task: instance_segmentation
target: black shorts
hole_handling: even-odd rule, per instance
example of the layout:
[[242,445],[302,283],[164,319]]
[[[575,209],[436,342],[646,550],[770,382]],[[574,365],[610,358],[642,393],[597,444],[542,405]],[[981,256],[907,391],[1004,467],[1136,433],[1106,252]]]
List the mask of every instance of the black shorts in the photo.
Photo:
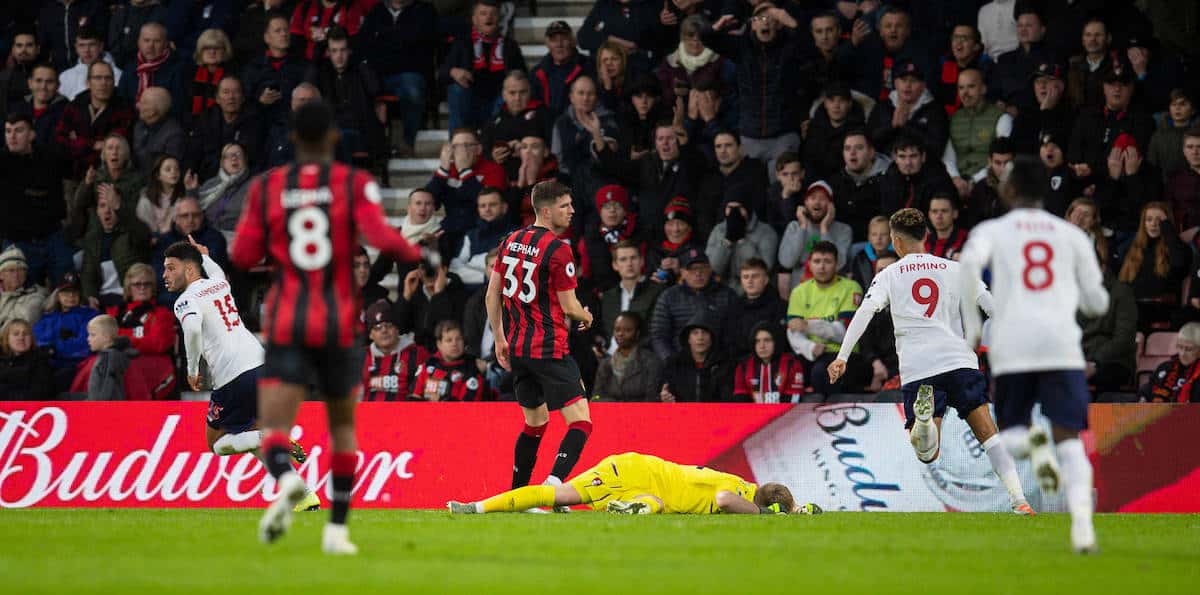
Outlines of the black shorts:
[[559,410],[579,399],[585,398],[580,370],[574,359],[568,355],[561,359],[542,359],[515,357],[511,359],[514,390],[517,402],[524,408],[535,409],[545,404],[549,410]]
[[324,397],[335,399],[350,396],[360,383],[364,354],[360,348],[316,348],[293,346],[267,345],[262,377],[267,383],[272,381],[305,386],[315,386]]
[[251,429],[255,426],[257,415],[257,383],[264,366],[259,366],[241,374],[221,387],[212,391],[206,419],[208,426],[215,430],[223,431],[227,433],[240,433]]

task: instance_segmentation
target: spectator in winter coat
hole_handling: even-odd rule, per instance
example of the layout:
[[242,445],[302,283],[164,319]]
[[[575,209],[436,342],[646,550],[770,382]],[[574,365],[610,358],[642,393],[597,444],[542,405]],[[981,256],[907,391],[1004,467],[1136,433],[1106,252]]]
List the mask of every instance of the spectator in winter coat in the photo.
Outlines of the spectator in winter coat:
[[121,302],[120,284],[125,274],[134,263],[146,261],[149,255],[150,239],[149,229],[137,219],[132,208],[119,210],[113,207],[114,198],[102,196],[98,199],[96,211],[91,217],[88,234],[83,238],[83,264],[80,271],[83,293],[90,306],[97,309]]
[[88,346],[94,354],[80,368],[72,388],[73,392],[86,386],[87,401],[107,401],[134,400],[136,392],[127,380],[134,380],[136,376],[129,374],[131,359],[139,354],[129,346],[128,338],[118,335],[116,322],[111,316],[103,315],[92,319],[88,324]]
[[577,231],[582,229],[592,219],[595,206],[590,199],[610,179],[594,166],[598,163],[598,154],[604,150],[615,150],[618,131],[615,115],[605,106],[598,104],[596,83],[588,76],[580,76],[570,86],[570,104],[556,121],[553,129],[551,152],[558,157],[561,173],[571,176],[576,211],[584,215],[576,218],[575,225]]
[[383,0],[375,5],[367,14],[355,39],[362,49],[363,55],[381,79],[384,89],[399,99],[398,107],[403,125],[403,139],[410,150],[415,146],[416,136],[424,121],[427,79],[439,41],[438,15],[431,5],[421,0]]
[[416,267],[403,277],[399,298],[393,306],[398,326],[413,329],[417,341],[425,345],[431,345],[435,343],[434,329],[440,322],[448,320],[458,322],[462,321],[468,295],[462,282],[456,274],[450,273],[445,265],[434,270],[426,270],[426,267]]
[[[628,159],[606,143],[596,151],[598,172],[602,175],[612,177],[635,193],[640,230],[643,236],[654,242],[663,240],[662,214],[672,200],[681,196],[686,201],[697,198],[699,179],[705,170],[700,157],[689,145],[682,145],[670,120],[657,122],[653,130],[653,148],[635,159]],[[690,226],[695,227],[694,215]]]
[[501,167],[482,156],[482,148],[477,135],[472,129],[459,129],[452,131],[451,141],[443,145],[440,156],[439,167],[425,188],[433,195],[436,205],[445,209],[446,216],[442,221],[442,227],[448,237],[449,245],[456,246],[458,241],[477,221],[476,199],[483,187],[494,187],[502,190],[507,188],[507,177]]
[[[167,27],[169,37],[181,55],[191,55],[201,43],[200,38],[203,32],[214,29],[232,31],[248,25],[245,21],[235,21],[234,6],[240,9],[246,2],[231,0],[177,0],[168,2],[168,15],[163,22]],[[251,29],[257,34],[261,32],[261,21]]]
[[220,164],[217,174],[206,180],[192,191],[195,195],[209,225],[224,235],[228,243],[232,241],[234,228],[240,218],[251,179],[249,173],[246,149],[241,144],[231,143],[221,148],[219,160]]
[[208,110],[216,106],[220,83],[227,78],[236,78],[236,73],[234,69],[232,45],[226,33],[219,29],[204,30],[198,40],[198,46],[193,55],[187,57],[181,66],[180,85],[178,100],[174,115],[186,129],[193,130],[197,121]]
[[1182,232],[1200,224],[1200,127],[1193,127],[1186,132],[1182,140],[1182,152],[1186,165],[1171,178],[1166,188],[1164,199],[1177,214],[1177,231]]
[[618,244],[624,241],[632,241],[642,249],[643,245],[638,230],[636,214],[631,212],[631,201],[628,193],[623,187],[616,185],[607,185],[600,188],[595,197],[598,213],[598,217],[595,222],[588,225],[576,250],[580,260],[580,277],[589,279],[595,289],[601,292],[608,290],[618,283],[619,278],[613,266],[613,252]]
[[335,27],[340,27],[351,36],[357,35],[369,10],[376,4],[379,0],[301,0],[292,13],[289,31],[297,47],[302,49],[300,55],[307,61],[317,60],[324,54],[330,40],[330,34]]
[[149,264],[137,263],[129,267],[124,278],[124,301],[107,309],[106,313],[117,320],[119,329],[118,333],[130,339],[132,347],[140,352],[143,357],[167,357],[174,352],[176,333],[176,321],[171,309],[157,303],[157,284],[154,270]]
[[264,130],[277,121],[285,121],[288,113],[288,100],[297,86],[303,82],[308,63],[292,54],[288,17],[281,14],[269,13],[264,24],[258,53],[242,68],[241,77],[246,97],[255,103],[257,112],[262,119]]
[[868,120],[867,127],[875,146],[885,149],[894,149],[894,142],[901,133],[913,135],[920,140],[922,147],[931,160],[941,159],[949,137],[949,123],[945,112],[926,87],[925,72],[913,61],[898,61],[892,71],[895,88],[887,97],[877,103]]
[[1146,204],[1141,211],[1140,224],[1134,238],[1120,252],[1121,266],[1118,273],[1119,280],[1131,286],[1139,303],[1139,320],[1143,327],[1152,322],[1168,319],[1170,314],[1165,304],[1173,305],[1178,304],[1184,279],[1190,270],[1191,262],[1191,252],[1179,238],[1174,226],[1171,208],[1163,202],[1154,201]]
[[264,153],[263,147],[265,127],[255,108],[245,100],[243,83],[235,76],[226,76],[217,84],[216,105],[208,109],[193,122],[186,159],[188,168],[196,172],[203,181],[218,175],[224,148],[232,142],[243,147],[247,161],[245,167],[255,172],[260,165],[259,161]]
[[958,89],[958,77],[966,70],[973,69],[981,72],[982,80],[986,81],[993,65],[994,57],[982,54],[983,48],[978,30],[972,24],[959,24],[954,27],[951,36],[950,53],[942,57],[940,67],[935,69],[934,73],[940,73],[939,77],[930,81],[931,89],[938,102],[946,111],[951,117],[962,104]]
[[38,285],[26,287],[28,268],[24,253],[17,246],[12,246],[0,253],[0,326],[12,319],[23,320],[30,324],[36,323],[41,315],[43,302],[46,296],[44,290]]
[[63,116],[56,130],[55,142],[65,147],[75,165],[74,178],[82,177],[87,168],[97,162],[105,138],[114,134],[128,138],[132,132],[135,117],[132,104],[120,96],[116,95],[113,80],[114,72],[111,66],[104,62],[95,62],[88,69],[88,92],[82,93],[64,108]]
[[691,249],[681,258],[680,267],[683,282],[668,288],[659,296],[651,323],[651,338],[654,349],[661,359],[667,360],[680,349],[680,333],[698,313],[707,313],[714,317],[736,300],[736,294],[728,287],[714,280],[708,258],[702,250]]
[[21,319],[12,319],[0,325],[0,401],[53,400],[56,394],[53,369],[48,355],[38,347],[29,323]]
[[967,239],[967,232],[957,224],[959,213],[958,206],[959,202],[956,196],[943,193],[936,193],[930,200],[927,214],[930,228],[925,240],[925,248],[927,253],[939,257],[956,260]]
[[1089,383],[1094,386],[1097,393],[1116,392],[1128,385],[1136,367],[1136,334],[1138,326],[1138,312],[1136,300],[1131,288],[1117,279],[1111,272],[1104,271],[1104,284],[1110,295],[1110,307],[1104,316],[1089,320],[1079,315],[1082,332],[1082,347],[1087,364],[1085,370]]
[[66,204],[63,197],[63,181],[67,168],[67,163],[61,150],[51,144],[36,143],[36,133],[30,116],[22,113],[10,113],[4,123],[7,152],[0,152],[0,179],[4,180],[7,190],[0,195],[0,210],[4,215],[0,220],[0,236],[5,244],[18,246],[26,256],[30,281],[41,286],[49,275],[51,283],[57,283],[69,271],[73,270],[72,249],[66,242],[62,230],[62,221],[66,214]]
[[1017,152],[1023,154],[1036,154],[1041,144],[1042,135],[1048,132],[1054,132],[1062,136],[1062,149],[1067,149],[1066,140],[1071,137],[1071,132],[1077,113],[1070,106],[1066,96],[1063,68],[1054,62],[1045,62],[1038,65],[1031,75],[1032,104],[1021,109],[1014,120],[1012,138]]
[[[38,36],[49,55],[52,62],[60,71],[75,63],[78,56],[72,43],[76,38],[77,32],[85,27],[98,31],[106,31],[109,16],[108,3],[101,0],[51,0],[44,2],[38,17]],[[96,39],[103,40],[102,34],[95,34]]]
[[791,32],[799,25],[788,13],[767,1],[755,6],[750,28],[744,35],[730,34],[735,18],[731,15],[722,16],[701,37],[703,44],[736,64],[739,115],[739,130],[746,155],[766,162],[773,171],[775,159],[784,152],[798,150],[801,141],[798,129],[802,108],[797,111],[800,82],[794,74],[800,68],[800,56],[797,36]]
[[605,352],[611,354],[618,348],[612,326],[620,313],[632,313],[639,316],[639,340],[648,345],[648,331],[643,323],[651,318],[657,300],[664,288],[664,284],[651,281],[644,273],[644,259],[642,255],[643,248],[638,242],[631,240],[623,240],[616,245],[613,251],[612,268],[616,273],[618,280],[616,285],[602,292],[600,318],[595,326],[599,334],[610,338]]
[[118,93],[134,104],[140,102],[144,92],[151,87],[160,87],[167,90],[169,96],[180,97],[183,91],[183,83],[181,79],[181,64],[176,50],[172,49],[165,27],[161,24],[152,22],[142,26],[138,36],[138,51],[135,57],[124,65],[125,76],[118,85]]
[[107,46],[115,62],[122,64],[134,61],[138,51],[139,33],[144,25],[151,22],[167,23],[167,4],[158,0],[130,0],[129,4],[122,3],[115,7],[107,29]]
[[319,60],[306,74],[306,80],[317,86],[324,101],[334,110],[336,122],[340,133],[340,141],[352,155],[366,153],[366,163],[373,164],[385,151],[384,127],[387,123],[387,104],[379,99],[384,94],[378,77],[372,67],[365,62],[353,59],[350,39],[345,29],[339,26],[332,26],[326,36],[327,58]]
[[678,88],[685,91],[697,89],[701,82],[710,82],[715,84],[724,103],[732,104],[735,97],[736,74],[735,65],[712,49],[704,45],[701,36],[707,24],[701,15],[685,18],[680,27],[679,42],[677,48],[665,58],[655,71],[660,84],[663,97],[676,97]]
[[808,186],[803,204],[795,210],[795,220],[790,222],[779,245],[779,264],[782,271],[779,278],[779,289],[789,291],[811,276],[807,262],[814,246],[821,242],[832,242],[837,248],[837,270],[845,269],[852,240],[852,231],[849,225],[835,220],[836,210],[830,186],[822,180]]
[[921,211],[927,211],[930,198],[937,192],[958,193],[940,160],[929,158],[924,145],[917,137],[905,134],[897,138],[892,149],[893,163],[882,176],[879,182],[879,189],[881,200],[880,214],[889,214],[904,208],[914,208]]
[[477,207],[478,219],[474,227],[468,230],[462,240],[460,250],[450,262],[449,271],[457,275],[469,291],[475,290],[484,284],[491,270],[485,267],[488,253],[497,249],[501,240],[515,228],[507,217],[507,205],[503,199],[502,191],[494,187],[483,187],[477,198]]
[[549,142],[554,121],[548,110],[537,100],[531,98],[530,80],[528,75],[518,69],[509,72],[504,81],[502,91],[503,101],[495,117],[482,128],[481,145],[486,155],[503,167],[509,180],[518,180],[521,164],[521,140],[527,137],[538,137],[544,144]]
[[600,360],[593,386],[594,400],[625,402],[652,402],[660,400],[660,383],[662,363],[652,350],[642,345],[643,318],[635,312],[626,311],[619,314],[612,325],[612,337],[617,348]]
[[86,326],[89,321],[100,313],[81,303],[81,291],[77,274],[69,273],[49,298],[51,307],[33,327],[33,332],[38,344],[49,349],[52,357],[51,362],[56,370],[68,370],[64,383],[60,385],[65,389],[76,367],[89,353]]
[[[964,220],[967,227],[971,228],[985,220],[997,217],[1008,210],[999,195],[1000,181],[1006,170],[1015,157],[1013,143],[1002,137],[993,141],[989,151],[989,159],[985,177],[974,184],[968,199]],[[1042,153],[1045,157],[1042,162],[1047,168],[1052,193],[1069,192],[1068,188],[1074,185],[1063,162],[1061,150],[1051,144],[1056,138],[1052,133],[1045,136],[1048,147]],[[1057,194],[1048,194],[1043,201],[1043,206],[1050,212],[1061,215],[1063,207]],[[1061,174],[1056,183],[1053,175]]]
[[782,339],[781,326],[764,322],[754,326],[749,334],[753,350],[751,354],[740,359],[735,372],[733,394],[733,401],[760,403],[798,403],[805,392],[804,368],[800,361],[791,353]]
[[737,195],[732,195],[736,197],[726,201],[723,206],[724,218],[713,230],[709,237],[706,249],[706,253],[713,266],[714,274],[732,288],[737,288],[740,283],[738,272],[742,270],[743,264],[753,259],[763,260],[769,269],[774,268],[779,246],[779,235],[769,226],[759,221],[758,215],[748,209]]
[[[1153,118],[1132,104],[1134,78],[1130,70],[1125,68],[1108,72],[1103,79],[1104,106],[1082,111],[1076,120],[1067,154],[1068,161],[1078,177],[1083,178],[1102,176],[1105,171],[1106,161],[1113,148],[1120,142],[1123,149],[1131,143],[1144,153],[1149,144],[1154,127]],[[1132,136],[1132,143],[1128,139]]]
[[651,52],[658,41],[661,4],[653,0],[598,0],[592,7],[579,31],[578,45],[596,58],[601,45],[609,42],[622,48],[634,61],[639,70],[646,71],[661,56],[652,56]]
[[766,201],[766,215],[765,220],[781,237],[786,227],[794,218],[796,210],[801,204],[804,196],[806,171],[798,153],[785,151],[776,161],[775,182],[769,186]]
[[439,75],[440,82],[446,85],[450,112],[449,125],[451,130],[463,127],[478,128],[490,120],[498,102],[505,73],[511,69],[523,70],[527,68],[519,46],[514,40],[505,37],[499,33],[499,3],[494,0],[476,0],[471,17],[472,28],[469,36],[456,38],[443,61]]
[[145,182],[140,170],[133,165],[131,154],[131,148],[125,137],[118,134],[111,134],[103,140],[100,162],[97,166],[88,168],[84,176],[83,183],[77,186],[73,202],[68,213],[66,231],[68,238],[78,238],[90,229],[91,219],[95,214],[101,198],[109,198],[110,206],[117,211],[120,219],[130,214],[135,216],[138,201]]
[[54,67],[59,74],[59,92],[69,100],[73,101],[82,93],[88,90],[90,80],[89,73],[91,65],[96,62],[102,61],[108,64],[113,69],[114,81],[114,86],[120,84],[124,73],[116,64],[112,56],[104,50],[104,41],[99,32],[89,26],[81,27],[76,34],[73,43],[76,50],[77,60],[65,67],[55,64]]
[[815,179],[829,179],[843,167],[842,151],[845,139],[849,131],[862,129],[865,119],[862,106],[853,100],[849,87],[844,83],[839,81],[832,83],[825,88],[821,100],[808,124],[804,150],[804,169]]
[[172,103],[171,96],[165,88],[155,86],[146,88],[137,103],[139,117],[133,128],[131,147],[135,166],[144,171],[149,169],[159,156],[168,155],[181,160],[184,156],[185,132],[176,119],[170,116]]
[[1182,89],[1174,89],[1170,93],[1168,110],[1161,115],[1156,129],[1151,138],[1147,156],[1147,160],[1158,169],[1162,176],[1164,184],[1168,184],[1176,173],[1190,168],[1182,149],[1188,132],[1200,122],[1196,112],[1196,106],[1191,97]]
[[990,82],[995,97],[1006,106],[1014,106],[1025,112],[1034,105],[1028,84],[1031,75],[1043,64],[1052,63],[1053,53],[1045,44],[1046,30],[1044,17],[1037,9],[1034,2],[1018,3],[1014,11],[1018,43],[1017,47],[999,57]]
[[[829,181],[837,201],[836,205],[840,218],[851,227],[853,239],[860,240],[866,237],[868,224],[873,217],[883,214],[881,204],[880,183],[883,175],[892,163],[889,157],[876,151],[867,133],[861,129],[846,132],[840,152],[844,165]],[[788,216],[789,223],[794,216],[794,208]]]
[[1183,326],[1179,331],[1176,342],[1177,354],[1156,369],[1148,382],[1139,388],[1138,393],[1142,400],[1153,402],[1184,403],[1200,403],[1200,346],[1200,323],[1192,322]]
[[724,201],[733,198],[740,199],[747,210],[763,218],[766,212],[766,194],[768,181],[764,162],[746,155],[737,135],[728,130],[715,134],[713,143],[716,165],[702,180],[697,197],[692,199],[699,223],[698,233],[708,235],[722,214],[720,207]]
[[732,402],[733,375],[736,368],[717,347],[712,316],[709,312],[699,311],[679,330],[678,339],[680,350],[664,360],[659,398],[664,402]]
[[770,284],[769,268],[763,260],[756,258],[751,258],[742,263],[740,270],[740,296],[726,307],[720,314],[720,321],[718,325],[720,347],[735,361],[753,353],[754,344],[753,337],[746,334],[745,330],[763,324],[782,330],[786,320],[786,303]]
[[41,64],[33,67],[27,82],[30,92],[22,98],[9,105],[9,113],[18,113],[30,116],[36,133],[35,143],[41,146],[54,145],[56,130],[69,100],[59,92],[59,82],[57,72],[52,66]]
[[558,20],[550,23],[545,30],[545,42],[548,52],[530,74],[532,85],[532,96],[535,101],[545,108],[551,120],[556,119],[568,105],[569,88],[575,79],[582,75],[595,76],[595,70],[591,60],[577,50],[575,37],[570,26],[566,21]]
[[851,54],[841,59],[855,64],[858,77],[852,87],[885,104],[890,94],[896,87],[895,83],[901,62],[912,62],[921,73],[930,73],[929,54],[921,42],[912,36],[913,29],[911,15],[900,8],[893,7],[880,11],[877,32],[872,31],[864,19],[858,19],[850,33],[850,47],[844,48]]
[[651,245],[647,253],[645,270],[649,273],[652,281],[669,286],[674,285],[681,275],[680,264],[682,257],[693,249],[703,251],[703,247],[694,236],[695,219],[687,200],[681,197],[672,200],[664,211],[664,219],[662,227],[662,239],[657,243]]

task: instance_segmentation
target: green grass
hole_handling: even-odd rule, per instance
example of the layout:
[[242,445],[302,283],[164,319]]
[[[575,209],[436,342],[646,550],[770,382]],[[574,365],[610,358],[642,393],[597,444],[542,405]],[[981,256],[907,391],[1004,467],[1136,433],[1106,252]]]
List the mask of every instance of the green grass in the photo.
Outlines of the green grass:
[[1068,551],[1068,516],[1044,514],[1032,519],[999,514],[827,514],[820,516],[689,516],[627,517],[585,512],[562,515],[517,514],[458,517],[431,511],[352,511],[352,535],[362,552],[357,558],[328,559],[319,552],[319,534],[327,512],[299,514],[290,534],[273,547],[262,546],[254,539],[258,510],[39,510],[0,510],[0,593],[422,593],[520,593],[524,595],[599,593],[712,593],[735,594],[796,593],[1098,594],[1195,593],[1200,580],[1200,515],[1101,515],[1096,519],[1102,554],[1079,558]]

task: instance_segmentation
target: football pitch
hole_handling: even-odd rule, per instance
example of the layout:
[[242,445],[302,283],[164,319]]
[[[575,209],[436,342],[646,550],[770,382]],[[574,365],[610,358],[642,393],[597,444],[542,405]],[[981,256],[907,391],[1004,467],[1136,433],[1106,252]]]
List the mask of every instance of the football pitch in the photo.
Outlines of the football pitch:
[[442,511],[351,511],[351,532],[362,553],[354,558],[329,558],[319,552],[319,535],[328,512],[297,514],[291,533],[276,545],[263,547],[254,539],[259,510],[36,510],[0,510],[0,593],[422,593],[522,594],[635,593],[1012,593],[1016,594],[1195,593],[1200,580],[1200,515],[1099,515],[1096,522],[1102,553],[1084,558],[1069,553],[1066,514],[1046,514],[1031,518],[997,514],[826,513],[820,516],[622,516],[585,512],[562,515],[501,514],[451,517]]

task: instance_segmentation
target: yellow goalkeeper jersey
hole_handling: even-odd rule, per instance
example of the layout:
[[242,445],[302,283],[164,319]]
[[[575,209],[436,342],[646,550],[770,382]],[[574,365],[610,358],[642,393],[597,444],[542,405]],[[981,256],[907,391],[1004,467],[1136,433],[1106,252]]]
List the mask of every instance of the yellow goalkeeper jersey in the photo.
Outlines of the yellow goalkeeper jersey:
[[606,457],[595,466],[581,473],[569,482],[579,493],[582,500],[596,510],[604,510],[610,500],[630,501],[639,496],[650,495],[662,500],[664,514],[717,514],[721,512],[715,501],[716,493],[723,490],[733,492],[753,502],[757,486],[737,476],[700,466],[679,465],[654,456],[630,452]]

